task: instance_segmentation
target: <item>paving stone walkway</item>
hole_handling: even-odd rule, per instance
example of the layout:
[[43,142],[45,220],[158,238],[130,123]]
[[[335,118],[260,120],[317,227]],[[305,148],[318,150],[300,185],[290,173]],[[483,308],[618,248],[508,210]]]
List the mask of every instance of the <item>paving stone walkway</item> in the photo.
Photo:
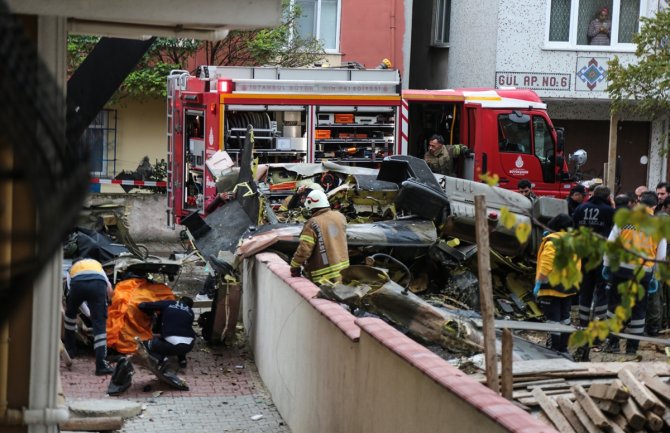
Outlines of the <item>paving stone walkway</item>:
[[94,375],[94,361],[92,353],[76,357],[70,369],[61,361],[61,380],[66,401],[85,399],[118,398],[136,401],[142,404],[144,409],[140,416],[126,420],[121,431],[126,433],[241,432],[259,433],[264,432],[290,432],[279,414],[261,380],[251,357],[244,348],[211,348],[199,340],[188,358],[188,366],[178,373],[189,385],[190,391],[177,391],[160,382],[146,369],[136,365],[131,387],[119,397],[109,397],[107,392],[110,376],[99,377]]

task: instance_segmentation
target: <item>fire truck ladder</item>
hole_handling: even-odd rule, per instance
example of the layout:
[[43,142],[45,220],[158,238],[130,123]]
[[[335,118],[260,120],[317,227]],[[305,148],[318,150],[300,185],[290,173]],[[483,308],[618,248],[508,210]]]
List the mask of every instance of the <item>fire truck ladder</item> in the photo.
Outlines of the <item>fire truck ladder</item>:
[[186,79],[189,75],[188,71],[182,70],[172,70],[167,78],[167,184],[166,188],[167,202],[167,226],[174,229],[176,220],[175,209],[175,193],[173,188],[174,172],[176,170],[174,156],[174,147],[175,145],[173,132],[175,111],[175,94],[177,89],[184,89],[186,86]]

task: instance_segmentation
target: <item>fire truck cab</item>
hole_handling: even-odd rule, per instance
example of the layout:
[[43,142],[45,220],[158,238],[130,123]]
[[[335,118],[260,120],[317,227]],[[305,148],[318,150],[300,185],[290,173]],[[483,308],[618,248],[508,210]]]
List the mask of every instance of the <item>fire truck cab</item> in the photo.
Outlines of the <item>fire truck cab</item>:
[[459,177],[477,181],[482,173],[498,174],[500,180],[500,186],[507,189],[516,189],[519,181],[525,179],[533,182],[535,194],[559,197],[565,197],[573,184],[569,180],[567,163],[564,157],[564,147],[563,130],[555,128],[546,111],[546,106],[534,91],[518,89],[450,89],[446,90],[403,90],[402,95],[401,137],[400,148],[402,153],[422,157],[427,149],[427,142],[433,134],[441,134],[447,144],[464,144],[470,148],[471,153],[459,161]]
[[373,167],[387,155],[397,154],[397,129],[400,100],[400,77],[397,70],[385,69],[365,70],[317,68],[241,67],[200,66],[194,77],[185,71],[174,71],[168,78],[168,198],[169,226],[195,211],[203,212],[206,206],[216,195],[216,177],[221,173],[214,173],[209,163],[219,151],[225,150],[234,163],[238,162],[248,125],[252,125],[254,133],[254,153],[260,163],[317,162],[324,160]]

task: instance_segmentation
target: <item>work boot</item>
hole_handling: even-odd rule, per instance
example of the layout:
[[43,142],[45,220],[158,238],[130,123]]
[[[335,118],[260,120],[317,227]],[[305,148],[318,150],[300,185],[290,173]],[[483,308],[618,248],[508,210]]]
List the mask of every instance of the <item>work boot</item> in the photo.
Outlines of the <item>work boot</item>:
[[178,363],[180,368],[182,368],[182,369],[187,367],[187,360],[185,356],[181,356],[179,357],[178,358]]
[[163,373],[167,367],[168,363],[168,358],[169,357],[165,356],[158,361],[156,366],[157,370]]
[[636,354],[639,346],[639,342],[635,340],[627,340],[626,343],[626,354]]
[[602,352],[609,353],[620,353],[619,342],[618,340],[614,340],[608,338],[605,343],[602,347]]
[[584,345],[579,347],[578,347],[575,352],[574,357],[575,361],[582,362],[588,362],[589,360],[589,355],[590,349],[588,345]]
[[101,346],[94,349],[96,361],[96,367],[95,374],[98,376],[112,374],[114,370],[106,360],[107,351],[106,350],[106,346]]
[[74,331],[65,330],[64,335],[63,343],[66,350],[70,358],[75,358],[77,354],[76,336]]
[[114,373],[114,368],[106,361],[101,362],[103,363],[97,363],[96,361],[96,366],[95,375],[98,376],[108,375]]

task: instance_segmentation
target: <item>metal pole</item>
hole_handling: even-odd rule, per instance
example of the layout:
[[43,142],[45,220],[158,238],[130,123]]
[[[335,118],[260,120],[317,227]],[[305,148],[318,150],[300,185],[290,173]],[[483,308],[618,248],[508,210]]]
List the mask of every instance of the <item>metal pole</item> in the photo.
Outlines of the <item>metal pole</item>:
[[613,194],[616,194],[616,168],[617,146],[617,128],[619,117],[617,113],[612,114],[610,119],[609,142],[607,169],[607,187],[609,187]]

